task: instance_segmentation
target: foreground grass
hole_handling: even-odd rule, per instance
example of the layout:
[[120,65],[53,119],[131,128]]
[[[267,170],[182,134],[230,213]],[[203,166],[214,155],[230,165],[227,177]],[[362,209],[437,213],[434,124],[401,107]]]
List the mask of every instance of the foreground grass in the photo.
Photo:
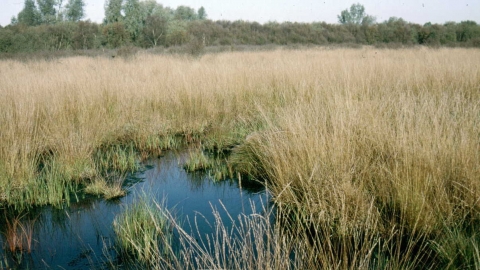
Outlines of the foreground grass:
[[131,256],[143,265],[147,265],[170,254],[163,248],[171,246],[172,233],[170,230],[168,222],[163,213],[163,208],[157,203],[149,200],[145,194],[143,197],[129,207],[122,213],[116,217],[113,226],[117,239],[117,244],[121,253],[126,258]]
[[227,163],[223,175],[239,173],[246,177],[265,181],[274,198],[283,223],[295,237],[282,239],[294,249],[296,240],[308,243],[308,248],[296,249],[294,253],[320,268],[369,268],[373,263],[384,268],[459,268],[479,267],[478,237],[480,200],[480,52],[476,50],[415,48],[404,50],[351,49],[233,53],[206,55],[199,59],[143,55],[128,59],[113,59],[74,57],[51,62],[39,61],[26,64],[14,61],[0,61],[0,198],[4,204],[24,205],[39,204],[62,204],[81,186],[116,173],[138,170],[138,159],[186,143],[193,148],[191,170],[204,169],[208,165],[202,153],[218,156]]

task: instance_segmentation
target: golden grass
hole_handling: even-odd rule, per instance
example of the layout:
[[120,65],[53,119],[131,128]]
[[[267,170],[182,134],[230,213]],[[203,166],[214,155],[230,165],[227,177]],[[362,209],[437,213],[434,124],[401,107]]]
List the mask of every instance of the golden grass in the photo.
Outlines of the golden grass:
[[[453,227],[470,228],[479,222],[480,204],[480,51],[475,49],[436,49],[415,48],[402,50],[351,49],[316,49],[301,51],[241,52],[207,55],[198,59],[176,56],[157,56],[140,54],[129,60],[79,57],[26,63],[11,61],[0,61],[0,198],[7,202],[18,200],[20,191],[35,189],[43,167],[53,159],[58,165],[56,174],[65,181],[77,182],[99,174],[98,150],[132,146],[139,151],[154,152],[157,148],[177,147],[176,136],[207,149],[234,149],[228,164],[238,171],[266,180],[279,208],[295,212],[302,224],[312,224],[332,231],[336,237],[350,236],[358,232],[373,232],[388,239],[392,232],[438,243],[436,237]],[[343,267],[357,264],[343,257]],[[51,178],[44,176],[40,183],[48,185]],[[34,197],[27,202],[36,203]],[[438,250],[449,250],[443,246]]]

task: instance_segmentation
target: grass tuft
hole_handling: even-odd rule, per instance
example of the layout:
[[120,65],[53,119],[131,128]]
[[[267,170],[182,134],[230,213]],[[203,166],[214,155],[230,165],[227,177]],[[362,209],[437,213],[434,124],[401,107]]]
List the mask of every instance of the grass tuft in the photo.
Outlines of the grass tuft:
[[107,200],[119,198],[125,196],[126,194],[125,190],[121,187],[124,181],[124,177],[121,177],[117,180],[116,180],[109,184],[104,178],[98,177],[85,187],[84,192],[88,194],[97,195],[102,195]]
[[171,245],[172,232],[170,230],[169,223],[163,213],[163,208],[158,207],[159,205],[154,202],[147,199],[146,195],[128,207],[120,214],[115,219],[113,225],[114,230],[117,237],[117,243],[122,253],[127,256],[133,256],[133,259],[145,264],[159,261],[164,256],[168,255],[167,250],[163,247]]

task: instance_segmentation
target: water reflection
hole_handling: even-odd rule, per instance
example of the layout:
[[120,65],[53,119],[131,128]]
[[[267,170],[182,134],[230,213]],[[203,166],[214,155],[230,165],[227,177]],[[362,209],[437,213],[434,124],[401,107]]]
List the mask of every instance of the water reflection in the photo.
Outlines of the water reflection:
[[234,217],[241,213],[248,214],[252,212],[251,204],[257,209],[262,209],[264,203],[268,201],[261,185],[248,185],[242,182],[242,189],[239,188],[238,182],[228,180],[215,183],[204,174],[188,174],[181,168],[187,156],[183,153],[168,152],[163,158],[146,161],[147,170],[131,176],[126,181],[128,192],[126,197],[113,201],[105,201],[96,197],[86,196],[77,202],[72,202],[68,209],[59,209],[48,207],[32,210],[27,213],[16,212],[11,209],[3,209],[3,214],[0,218],[0,269],[6,268],[35,269],[55,268],[76,269],[107,268],[111,261],[116,260],[115,241],[112,223],[116,215],[122,211],[124,206],[128,205],[138,199],[140,194],[146,194],[159,202],[165,201],[166,206],[186,226],[195,220],[200,233],[199,237],[213,232],[212,223],[214,219],[212,208],[225,215],[224,223],[227,227],[231,221],[226,212]]

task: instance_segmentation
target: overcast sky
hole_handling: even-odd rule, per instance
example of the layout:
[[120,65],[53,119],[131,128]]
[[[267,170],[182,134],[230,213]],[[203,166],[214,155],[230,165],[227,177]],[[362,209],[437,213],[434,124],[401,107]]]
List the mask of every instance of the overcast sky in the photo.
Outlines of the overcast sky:
[[[480,24],[480,0],[373,0],[350,1],[336,0],[243,0],[239,1],[217,0],[164,0],[156,2],[174,8],[180,5],[185,5],[197,9],[202,6],[205,8],[209,19],[216,20],[235,20],[256,21],[262,23],[273,21],[281,22],[288,21],[304,22],[323,21],[330,23],[336,23],[338,14],[343,10],[348,8],[354,3],[358,2],[365,6],[367,14],[375,16],[379,23],[393,16],[402,18],[407,21],[422,24],[427,22],[442,23],[449,21],[459,22],[466,20],[473,20]],[[17,15],[23,8],[24,0],[0,0],[0,25],[4,26],[10,23],[11,17]],[[104,16],[104,0],[85,0],[86,19],[97,22],[101,22]]]

